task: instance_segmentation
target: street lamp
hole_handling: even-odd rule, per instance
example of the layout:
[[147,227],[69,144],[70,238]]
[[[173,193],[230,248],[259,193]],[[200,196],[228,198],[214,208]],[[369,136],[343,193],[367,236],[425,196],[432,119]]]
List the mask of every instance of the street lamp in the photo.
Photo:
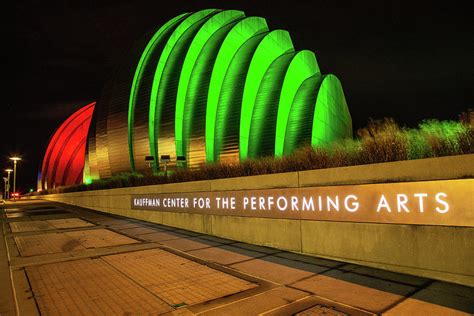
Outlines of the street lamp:
[[9,199],[7,197],[7,189],[8,179],[5,177],[3,177],[4,183],[4,188],[5,186],[4,193],[4,198],[5,200]]
[[21,160],[21,158],[19,157],[10,157],[10,160],[13,160],[14,164],[14,176],[13,187],[13,191],[14,195],[13,196],[15,202],[16,190],[16,172],[17,162]]
[[161,158],[160,159],[163,164],[164,162],[164,172],[166,178],[167,176],[167,166],[168,162],[172,161],[171,160],[170,157],[170,155],[161,155]]
[[5,185],[6,195],[5,199],[9,199],[10,197],[9,190],[10,192],[10,173],[14,170],[10,169],[5,169],[5,172],[7,172],[7,176],[6,180],[7,178]]

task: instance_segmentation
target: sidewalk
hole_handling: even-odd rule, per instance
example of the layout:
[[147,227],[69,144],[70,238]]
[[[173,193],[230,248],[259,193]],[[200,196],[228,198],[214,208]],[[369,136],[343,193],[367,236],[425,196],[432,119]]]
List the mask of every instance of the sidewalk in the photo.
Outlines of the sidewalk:
[[0,315],[40,315],[107,314],[230,315],[368,315],[375,314],[398,315],[468,315],[474,313],[474,288],[390,272],[257,246],[137,220],[118,217],[85,209],[44,201],[18,201],[0,204],[2,239],[0,243]]

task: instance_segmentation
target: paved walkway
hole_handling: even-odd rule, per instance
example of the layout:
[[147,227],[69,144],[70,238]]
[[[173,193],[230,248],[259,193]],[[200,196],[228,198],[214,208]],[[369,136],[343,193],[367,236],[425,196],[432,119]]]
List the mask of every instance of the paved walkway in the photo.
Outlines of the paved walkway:
[[46,201],[19,201],[0,205],[2,238],[0,244],[0,315],[76,315],[166,314],[171,315],[367,315],[375,314],[398,315],[466,315],[474,313],[474,288],[395,273],[247,244],[137,220],[129,219]]

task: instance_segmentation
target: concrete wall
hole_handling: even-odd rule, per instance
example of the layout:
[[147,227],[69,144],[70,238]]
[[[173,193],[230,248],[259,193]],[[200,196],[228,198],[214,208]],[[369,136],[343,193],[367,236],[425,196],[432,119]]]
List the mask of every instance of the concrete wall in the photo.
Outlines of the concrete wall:
[[[470,178],[474,177],[474,155],[445,157],[307,171],[268,175],[160,185],[48,195],[36,197],[162,224],[255,244],[262,245],[394,271],[443,280],[474,286],[474,227],[463,227],[346,222],[314,221],[180,213],[137,210],[130,209],[130,196],[135,194],[263,189],[348,184],[352,184]],[[472,207],[465,212],[473,212]]]

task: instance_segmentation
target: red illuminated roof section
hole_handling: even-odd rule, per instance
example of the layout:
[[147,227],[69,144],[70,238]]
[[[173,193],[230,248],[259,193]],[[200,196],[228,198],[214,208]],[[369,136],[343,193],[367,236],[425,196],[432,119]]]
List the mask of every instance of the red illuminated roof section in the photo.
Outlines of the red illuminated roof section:
[[41,186],[43,189],[52,188],[60,186],[67,186],[82,183],[85,158],[86,143],[88,132],[94,109],[96,103],[94,102],[83,107],[66,119],[56,131],[52,137],[49,143],[43,160],[41,172]]

